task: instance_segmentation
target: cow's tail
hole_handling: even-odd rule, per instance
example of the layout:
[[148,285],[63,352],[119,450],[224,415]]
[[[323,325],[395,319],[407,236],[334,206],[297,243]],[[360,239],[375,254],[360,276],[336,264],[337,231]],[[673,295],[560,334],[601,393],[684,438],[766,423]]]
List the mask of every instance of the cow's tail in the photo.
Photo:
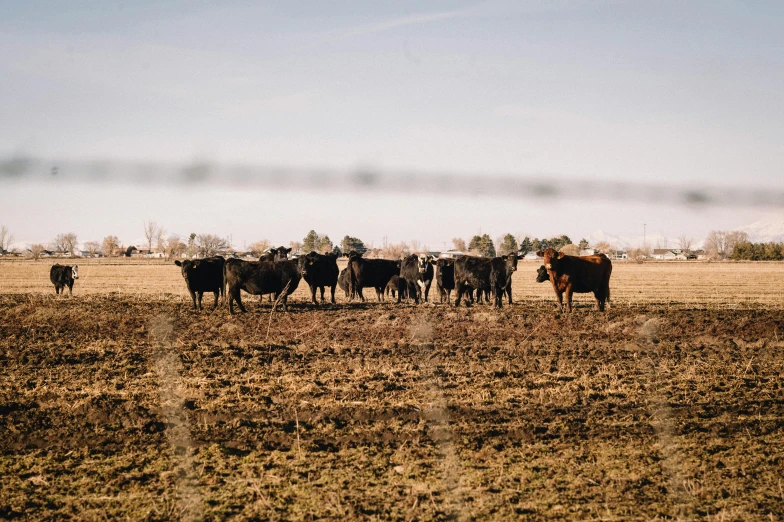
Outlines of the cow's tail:
[[223,295],[223,301],[227,303],[227,290],[228,292],[227,272],[228,262],[223,263],[223,280],[221,286],[222,291]]

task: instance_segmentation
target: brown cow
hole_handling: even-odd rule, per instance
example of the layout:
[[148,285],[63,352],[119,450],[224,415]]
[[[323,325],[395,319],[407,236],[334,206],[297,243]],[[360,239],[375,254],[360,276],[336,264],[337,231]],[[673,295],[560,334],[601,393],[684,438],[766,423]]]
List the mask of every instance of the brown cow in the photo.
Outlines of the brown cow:
[[612,270],[612,262],[603,254],[588,256],[573,256],[558,252],[551,248],[547,248],[544,252],[537,252],[537,255],[544,258],[544,264],[556,294],[559,306],[563,308],[563,293],[566,292],[566,308],[567,312],[572,312],[572,294],[593,292],[598,310],[604,311],[606,301],[610,299],[609,282]]

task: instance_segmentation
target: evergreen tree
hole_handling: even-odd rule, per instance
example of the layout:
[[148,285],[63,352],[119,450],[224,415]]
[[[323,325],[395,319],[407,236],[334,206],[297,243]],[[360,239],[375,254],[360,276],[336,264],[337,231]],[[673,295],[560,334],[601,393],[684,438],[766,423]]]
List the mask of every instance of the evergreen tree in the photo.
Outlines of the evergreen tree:
[[303,240],[302,249],[306,253],[319,250],[320,244],[318,235],[314,230],[310,230],[306,236]]
[[580,250],[584,250],[589,248],[589,243],[585,238],[581,239],[578,246],[579,246]]
[[512,234],[506,234],[503,238],[500,245],[498,250],[500,255],[505,255],[513,253],[516,254],[518,250],[518,246],[517,242],[515,238]]

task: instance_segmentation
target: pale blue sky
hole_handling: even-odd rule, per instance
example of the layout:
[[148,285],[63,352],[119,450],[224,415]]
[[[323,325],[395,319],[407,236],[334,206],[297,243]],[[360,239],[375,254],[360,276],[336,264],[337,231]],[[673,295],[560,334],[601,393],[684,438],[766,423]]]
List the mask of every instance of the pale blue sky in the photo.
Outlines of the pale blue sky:
[[[780,2],[563,2],[559,1],[415,2],[31,2],[0,3],[0,158],[21,153],[56,158],[227,162],[346,168],[366,164],[377,168],[623,180],[655,183],[757,186],[781,189],[784,154],[784,5]],[[548,202],[478,199],[256,191],[143,189],[125,187],[1,184],[6,195],[0,218],[20,241],[44,241],[63,231],[75,231],[83,241],[117,233],[127,244],[141,237],[141,222],[152,217],[174,233],[207,232],[232,235],[237,245],[264,237],[277,242],[300,240],[311,227],[336,239],[350,233],[368,241],[417,239],[434,245],[482,230],[496,236],[506,232],[583,237],[598,229],[627,237],[641,234],[642,226],[672,238],[685,234],[700,238],[713,228],[733,228],[763,217],[764,211],[744,208],[691,209],[584,201]],[[29,201],[41,201],[31,213]]]

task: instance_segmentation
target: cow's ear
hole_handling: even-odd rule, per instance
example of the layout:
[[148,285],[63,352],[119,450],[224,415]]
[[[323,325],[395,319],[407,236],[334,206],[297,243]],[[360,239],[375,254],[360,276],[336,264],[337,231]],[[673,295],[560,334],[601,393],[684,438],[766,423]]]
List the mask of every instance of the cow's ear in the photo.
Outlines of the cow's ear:
[[544,257],[544,252],[541,251],[537,251],[536,254],[539,257]]
[[173,263],[177,266],[182,266],[182,265],[181,261],[177,260]]
[[516,255],[516,258],[519,260],[521,260],[525,257],[521,255]]
[[195,268],[199,266],[200,262],[200,260],[198,260],[192,263],[192,268]]
[[566,254],[563,252],[559,252],[558,254],[558,258],[560,259],[564,257]]
[[287,254],[291,252],[292,250],[292,248],[286,248],[288,249],[284,249],[284,252]]
[[505,261],[507,261],[509,257],[509,255],[504,255],[500,257]]

